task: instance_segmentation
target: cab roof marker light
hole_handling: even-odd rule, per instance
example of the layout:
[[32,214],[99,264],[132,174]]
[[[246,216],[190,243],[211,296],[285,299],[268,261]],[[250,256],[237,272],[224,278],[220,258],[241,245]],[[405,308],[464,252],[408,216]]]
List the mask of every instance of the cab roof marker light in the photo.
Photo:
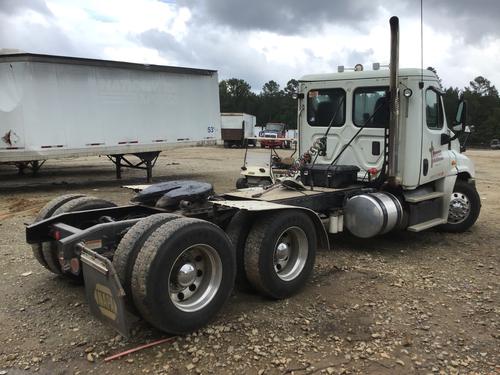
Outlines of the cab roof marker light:
[[374,62],[376,63],[372,63],[372,69],[375,70],[380,70],[382,68],[387,68],[387,69],[389,68],[389,64],[382,64],[378,62]]

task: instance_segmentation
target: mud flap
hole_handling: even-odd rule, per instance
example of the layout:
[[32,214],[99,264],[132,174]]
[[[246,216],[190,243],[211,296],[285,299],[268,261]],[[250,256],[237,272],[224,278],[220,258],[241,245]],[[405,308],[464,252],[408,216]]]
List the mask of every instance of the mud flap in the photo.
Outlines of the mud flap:
[[126,310],[124,298],[125,294],[111,261],[81,244],[76,245],[81,249],[81,259],[87,300],[92,314],[105,323],[111,326],[124,336],[129,338],[131,323],[135,320],[132,314]]

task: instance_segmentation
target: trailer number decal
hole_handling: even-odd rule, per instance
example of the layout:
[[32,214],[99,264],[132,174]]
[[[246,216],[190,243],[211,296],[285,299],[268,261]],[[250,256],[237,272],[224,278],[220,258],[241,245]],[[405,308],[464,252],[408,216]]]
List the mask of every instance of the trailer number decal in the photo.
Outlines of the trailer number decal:
[[215,131],[215,127],[211,126],[210,125],[207,129],[208,133],[214,133]]
[[94,291],[94,297],[95,301],[99,308],[102,314],[108,318],[114,321],[117,317],[117,306],[112,296],[110,289],[101,284],[96,284]]

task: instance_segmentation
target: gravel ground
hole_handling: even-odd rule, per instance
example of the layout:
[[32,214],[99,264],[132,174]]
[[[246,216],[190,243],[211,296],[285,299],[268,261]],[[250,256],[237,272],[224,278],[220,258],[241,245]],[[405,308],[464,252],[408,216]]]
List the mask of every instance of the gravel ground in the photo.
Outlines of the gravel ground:
[[[421,233],[397,233],[366,241],[344,234],[331,237],[332,250],[319,253],[312,279],[298,295],[284,301],[272,301],[251,293],[234,292],[228,303],[212,324],[197,332],[110,362],[102,361],[106,356],[164,337],[145,323],[137,323],[132,338],[125,340],[89,314],[83,288],[49,273],[34,260],[24,238],[24,223],[30,223],[40,208],[53,197],[70,192],[88,194],[125,204],[134,193],[119,186],[142,181],[143,171],[126,171],[122,182],[114,180],[114,167],[105,158],[86,158],[47,162],[37,177],[16,175],[15,169],[0,165],[0,338],[0,375],[33,373],[52,374],[112,374],[127,373],[178,374],[200,373],[229,374],[367,374],[493,374],[500,373],[499,265],[500,231],[500,171],[494,168],[500,160],[500,151],[468,151],[477,168],[477,182],[483,205],[479,221],[465,234],[446,234],[432,230]],[[243,156],[243,150],[216,148],[179,148],[166,153],[160,158],[154,174],[156,180],[193,178],[212,182],[219,193],[233,188]]]

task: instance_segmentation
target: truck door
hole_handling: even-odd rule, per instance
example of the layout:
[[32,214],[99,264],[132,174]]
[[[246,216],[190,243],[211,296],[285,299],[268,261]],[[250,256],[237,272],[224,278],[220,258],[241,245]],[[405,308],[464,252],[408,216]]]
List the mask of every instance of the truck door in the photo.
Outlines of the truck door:
[[448,150],[448,143],[441,145],[441,135],[448,132],[440,90],[432,86],[427,86],[424,90],[423,104],[422,145],[420,179],[420,185],[445,177],[450,169],[450,156]]

